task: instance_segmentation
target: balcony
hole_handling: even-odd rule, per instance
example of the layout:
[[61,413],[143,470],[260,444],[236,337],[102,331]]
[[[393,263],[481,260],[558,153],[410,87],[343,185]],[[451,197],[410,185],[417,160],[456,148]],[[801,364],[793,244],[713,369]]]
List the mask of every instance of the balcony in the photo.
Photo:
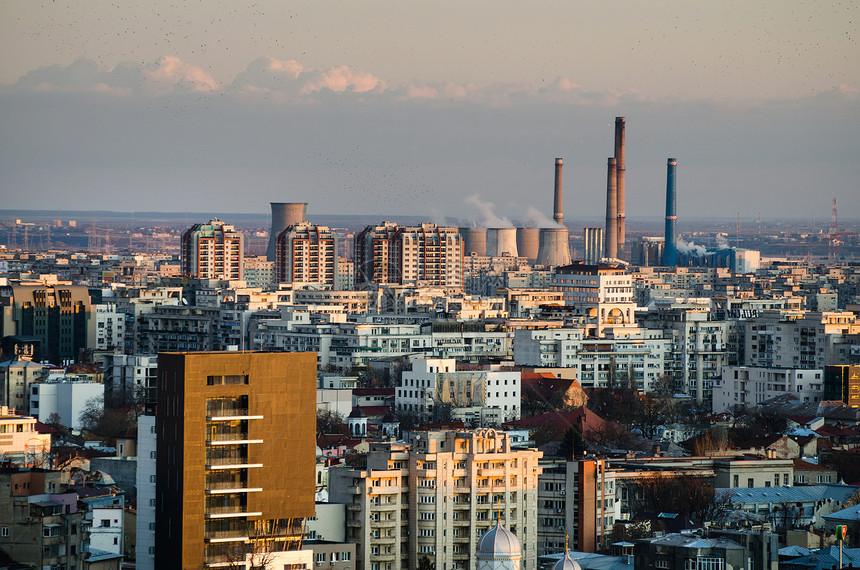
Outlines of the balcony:
[[247,511],[245,506],[236,505],[234,506],[215,506],[206,508],[205,514],[205,518],[210,519],[217,519],[239,517],[245,517],[262,516],[262,512],[257,512]]
[[205,492],[207,495],[222,494],[245,493],[262,492],[263,488],[235,487],[225,487],[221,488],[214,488],[206,489]]

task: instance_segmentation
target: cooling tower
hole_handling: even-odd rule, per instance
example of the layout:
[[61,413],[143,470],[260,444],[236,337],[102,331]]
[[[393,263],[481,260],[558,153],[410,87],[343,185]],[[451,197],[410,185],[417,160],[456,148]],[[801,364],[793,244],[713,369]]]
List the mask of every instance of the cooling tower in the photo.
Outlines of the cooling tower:
[[617,249],[624,252],[626,239],[625,187],[626,168],[625,165],[625,133],[626,117],[616,117],[615,124],[615,147],[616,169],[616,197],[617,219]]
[[266,256],[269,261],[275,261],[276,240],[278,235],[288,227],[299,223],[306,220],[306,215],[307,203],[279,203],[271,202],[272,218],[272,223]]
[[607,192],[606,209],[606,245],[604,250],[606,257],[614,259],[617,258],[617,215],[616,160],[614,157],[608,160]]
[[539,251],[539,236],[540,230],[537,228],[531,228],[521,227],[516,229],[516,243],[519,256],[527,258],[529,262],[533,262],[537,259]]
[[671,267],[677,265],[676,222],[676,198],[675,173],[677,162],[676,158],[669,158],[667,162],[666,216],[665,219],[665,239],[664,246],[663,265]]
[[487,253],[487,232],[486,228],[460,227],[459,232],[462,237],[464,246],[463,251],[465,256],[469,256],[473,253],[479,256],[485,256]]
[[539,232],[539,250],[537,258],[537,263],[542,265],[555,267],[569,265],[571,262],[569,243],[569,232],[567,228],[542,228]]
[[555,158],[555,173],[554,196],[554,213],[553,217],[555,222],[561,226],[563,223],[563,200],[562,177],[563,158]]
[[506,252],[515,257],[518,256],[516,233],[516,228],[489,228],[487,231],[487,255],[496,257],[501,255]]

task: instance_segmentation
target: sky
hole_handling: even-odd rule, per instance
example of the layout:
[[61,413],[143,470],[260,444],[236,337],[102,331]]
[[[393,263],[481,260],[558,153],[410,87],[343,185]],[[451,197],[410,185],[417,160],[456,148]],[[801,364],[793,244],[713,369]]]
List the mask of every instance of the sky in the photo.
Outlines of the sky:
[[663,216],[667,157],[677,157],[678,217],[781,217],[829,221],[832,198],[838,199],[840,219],[860,218],[860,2],[820,0],[551,2],[465,1],[203,1],[167,2],[0,0],[0,209],[269,212],[269,201],[307,201],[310,214],[420,214],[431,220],[539,219],[551,216],[554,157],[565,158],[565,219],[599,218],[605,210],[606,159],[613,154],[614,117],[627,116],[627,220]]

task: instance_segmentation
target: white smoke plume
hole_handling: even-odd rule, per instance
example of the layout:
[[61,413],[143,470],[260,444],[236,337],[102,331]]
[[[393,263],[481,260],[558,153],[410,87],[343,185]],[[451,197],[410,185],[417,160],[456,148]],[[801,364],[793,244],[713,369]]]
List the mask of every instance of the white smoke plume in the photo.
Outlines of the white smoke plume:
[[703,257],[706,253],[706,247],[696,244],[691,241],[689,242],[679,239],[676,243],[677,251],[680,253],[692,255],[699,257]]
[[716,236],[716,245],[719,250],[730,249],[730,246],[724,235],[718,234]]
[[466,203],[471,205],[478,209],[483,219],[479,220],[479,225],[483,227],[492,228],[496,228],[515,227],[511,220],[505,217],[500,217],[495,214],[494,210],[495,206],[491,203],[482,201],[478,193],[466,198]]
[[527,227],[548,228],[552,228],[565,227],[555,222],[555,221],[533,206],[529,206],[523,216],[522,221]]

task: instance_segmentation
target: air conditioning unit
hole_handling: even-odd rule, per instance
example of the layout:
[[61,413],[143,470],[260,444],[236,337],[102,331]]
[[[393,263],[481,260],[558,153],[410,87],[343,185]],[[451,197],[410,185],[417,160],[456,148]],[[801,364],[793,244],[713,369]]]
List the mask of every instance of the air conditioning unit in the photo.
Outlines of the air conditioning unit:
[[561,496],[564,496],[565,494],[565,490],[561,490],[560,492]]
[[562,509],[558,509],[556,510],[557,514],[561,514],[563,511]]

